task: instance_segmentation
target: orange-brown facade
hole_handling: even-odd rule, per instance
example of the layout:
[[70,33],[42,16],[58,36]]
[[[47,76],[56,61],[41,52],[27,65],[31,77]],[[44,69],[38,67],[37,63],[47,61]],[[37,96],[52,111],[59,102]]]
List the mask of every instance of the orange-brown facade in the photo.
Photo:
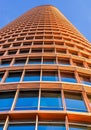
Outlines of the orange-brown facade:
[[[91,45],[67,19],[53,6],[49,5],[39,6],[32,9],[9,24],[0,31],[0,94],[0,108],[0,128],[6,130],[12,130],[13,126],[14,126],[20,122],[29,122],[28,123],[32,122],[33,128],[31,126],[31,130],[42,130],[43,128],[47,129],[47,127],[53,130],[72,130],[76,129],[87,130],[87,128],[91,129]],[[4,100],[7,105],[3,105]],[[9,103],[5,100],[8,99]],[[30,102],[29,104],[25,102]],[[56,128],[57,125],[59,129]]]

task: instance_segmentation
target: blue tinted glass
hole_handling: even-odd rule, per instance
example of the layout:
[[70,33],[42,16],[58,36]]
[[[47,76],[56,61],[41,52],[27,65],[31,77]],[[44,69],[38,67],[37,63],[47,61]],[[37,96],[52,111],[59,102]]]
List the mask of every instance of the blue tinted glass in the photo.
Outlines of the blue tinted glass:
[[82,84],[91,85],[91,82],[85,81],[81,81]]
[[38,103],[38,94],[35,90],[34,92],[22,92],[20,93],[16,103],[15,110],[33,110],[37,109]]
[[74,125],[75,126],[70,126],[69,130],[90,130],[91,128],[82,126],[78,126]]
[[27,59],[19,59],[21,60],[16,60],[14,64],[16,66],[20,66],[25,64],[26,60]]
[[61,81],[66,82],[70,82],[77,83],[76,79],[75,78],[67,77],[61,77]]
[[78,95],[74,94],[74,95],[70,93],[66,94],[65,95],[66,106],[67,110],[74,111],[82,112],[87,111],[86,108],[86,107],[83,100],[81,99],[81,95],[76,94]]
[[3,130],[3,125],[0,125],[0,130]]
[[5,81],[6,82],[19,82],[21,77],[21,74],[23,73],[19,72],[10,72],[8,76]]
[[5,111],[10,110],[11,107],[13,102],[14,94],[15,93],[8,92],[4,92],[6,93],[1,93],[0,96],[0,111]]
[[0,73],[0,81],[1,81],[4,74],[2,73]]
[[11,65],[8,63],[4,63],[6,64],[1,64],[0,67],[5,67]]
[[23,81],[40,81],[40,72],[26,72],[24,77]]
[[49,59],[44,59],[43,64],[55,64],[55,60]]
[[61,97],[61,93],[57,92],[59,93],[53,92],[42,92],[40,103],[40,109],[42,110],[46,110],[44,109],[49,110],[61,110],[62,108],[62,102]]
[[60,125],[56,126],[58,125],[39,125],[38,128],[38,130],[66,130],[65,126],[63,124],[62,126]]
[[18,124],[14,125],[9,125],[8,130],[21,130],[19,129],[24,130],[35,130],[35,126],[34,126],[30,124],[31,125],[27,124]]
[[29,64],[41,64],[41,59],[29,59],[28,65]]
[[42,81],[58,81],[58,77],[56,73],[50,72],[45,72],[44,74],[43,72]]

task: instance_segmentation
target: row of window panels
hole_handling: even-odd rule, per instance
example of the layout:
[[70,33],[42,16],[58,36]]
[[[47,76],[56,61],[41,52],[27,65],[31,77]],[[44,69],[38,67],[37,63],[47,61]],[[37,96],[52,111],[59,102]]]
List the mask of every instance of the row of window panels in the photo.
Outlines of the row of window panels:
[[5,44],[0,46],[0,48],[6,48],[13,47],[17,47],[22,46],[20,47],[25,46],[31,46],[35,45],[33,46],[38,45],[55,45],[64,46],[67,47],[65,46],[78,49],[83,50],[87,52],[91,53],[89,49],[91,48],[85,48],[85,50],[83,46],[78,46],[75,44],[74,46],[73,42],[71,45],[71,43],[61,42],[47,42],[43,41],[45,42],[27,42],[19,43],[21,42],[10,44]]
[[91,86],[91,75],[85,75],[78,73],[78,77],[75,75],[74,72],[62,72],[62,70],[59,74],[58,72],[53,70],[54,71],[48,71],[42,70],[40,74],[40,71],[35,71],[27,70],[21,71],[17,70],[19,71],[9,71],[8,74],[6,70],[6,73],[2,72],[0,72],[0,81],[5,83],[20,82],[20,81],[25,82],[32,82],[43,81],[56,82],[60,81],[61,82],[74,83],[78,83],[78,78],[80,79],[79,83],[80,82],[82,84]]
[[[16,28],[11,30],[11,33],[10,31],[6,33],[1,33],[2,38],[3,37],[4,37],[8,38],[6,36],[8,33],[8,37],[10,37],[10,34],[11,36],[14,30],[14,35],[17,34],[15,35],[19,34],[23,35],[21,34],[24,33],[26,34],[27,30],[26,32],[26,27],[27,28],[29,28],[28,32],[29,30],[31,33],[36,31],[36,33],[39,31],[41,31],[42,34],[43,32],[43,30],[40,30],[42,29],[35,31],[37,30],[33,29],[30,29],[31,22],[28,26],[30,27],[27,27],[27,24],[25,27],[25,30],[23,30],[21,29],[24,29],[24,26],[20,27],[19,25],[18,30],[16,26]],[[78,36],[80,35],[75,34],[71,31],[66,30],[61,27],[59,31],[57,29],[54,31],[54,28],[53,30],[54,32],[60,33],[60,32],[66,36],[71,36],[71,37],[76,39],[79,38],[77,37],[82,38]],[[45,23],[47,22],[43,23],[37,23],[37,25],[41,25],[41,24],[45,25],[49,25],[50,24],[51,26],[56,24],[54,23],[49,24],[51,23]],[[52,32],[47,31],[50,33]],[[21,30],[23,31],[22,33]],[[62,26],[62,25],[61,24],[61,26]],[[66,35],[66,33],[67,33],[67,34]]]
[[52,57],[54,58],[50,57],[46,58],[47,57],[34,57],[32,58],[15,58],[14,60],[12,59],[4,59],[0,60],[0,67],[7,67],[12,65],[15,66],[22,66],[30,64],[36,64],[34,65],[41,64],[52,64],[50,65],[55,64],[53,65],[57,64],[63,66],[72,66],[70,65],[75,66],[86,68],[84,67],[91,69],[91,63],[86,63],[86,67],[83,62],[83,61],[72,59],[72,60],[71,62],[69,58],[57,58],[56,60],[56,57]]
[[58,48],[54,49],[55,48],[26,48],[24,49],[18,49],[17,51],[17,49],[5,51],[1,51],[0,54],[0,56],[11,55],[20,54],[24,54],[37,53],[53,53],[66,54],[71,54],[72,55],[79,56],[80,54],[80,57],[89,58],[90,58],[90,54],[88,55],[84,53],[80,52],[79,51],[79,55],[78,54],[78,52],[76,51],[69,50],[65,49],[61,48],[63,49]]
[[[18,30],[14,29],[16,30],[9,32],[8,35],[11,35],[16,33],[17,35],[17,33],[20,34],[24,32],[25,33],[26,33],[29,32],[27,33],[32,32],[36,32],[37,33],[39,31],[44,32],[48,31],[51,32],[49,31],[54,32],[58,32],[58,33],[62,30],[60,29],[55,28],[57,27],[53,28],[45,27],[46,28],[39,27],[35,28],[29,27],[29,29],[22,29],[24,28],[20,29],[20,32],[18,28]],[[7,34],[5,33],[6,34],[1,34],[2,37],[5,37]],[[51,34],[51,33],[50,32],[50,34]]]
[[[46,121],[43,121],[45,120],[41,121],[40,120],[37,122],[37,126],[36,123],[34,120],[24,120],[26,121],[22,120],[17,120],[19,121],[15,120],[17,121],[9,121],[8,124],[7,128],[4,130],[21,130],[19,129],[26,130],[67,130],[66,123],[64,123],[64,122],[60,120],[61,121],[55,121],[57,120],[53,121],[48,121],[50,120]],[[79,122],[77,123],[70,123],[69,121],[68,128],[70,130],[91,130],[91,125],[89,124],[82,124],[84,123],[80,124]],[[0,130],[3,130],[4,124],[2,121],[0,125]]]
[[[87,106],[85,105],[89,105],[90,109],[91,107],[91,95],[87,95],[87,99],[88,100],[84,101],[84,94],[83,97],[81,93],[77,93],[72,91],[72,92],[65,91],[61,93],[61,91],[51,91],[45,90],[33,91],[27,90],[29,91],[19,91],[21,92],[16,91],[16,95],[15,92],[0,92],[0,109],[1,113],[2,111],[17,110],[15,111],[24,110],[43,110],[60,111],[65,110],[69,111],[78,112],[88,112],[87,107]],[[87,104],[86,103],[86,102],[89,103]]]
[[[23,36],[22,34],[24,34],[24,36],[28,35],[26,34],[30,35],[41,34],[44,35],[42,34],[48,34],[47,33],[51,35],[49,36],[48,37],[49,39],[50,37],[60,39],[63,35],[64,40],[72,41],[71,40],[71,39],[76,40],[76,39],[79,40],[84,41],[82,40],[77,37],[75,38],[70,35],[69,37],[69,35],[62,32],[60,32],[62,31],[58,29],[58,31],[55,27],[55,29],[45,28],[41,28],[41,26],[38,30],[38,28],[34,29],[30,28],[32,29],[17,31],[13,32],[10,34],[8,34],[8,37],[4,34],[3,35],[1,38],[4,36],[4,38],[9,38],[11,36],[9,35],[14,36],[16,34],[17,36],[17,34],[21,36]],[[42,39],[43,37],[44,36],[40,37],[42,36],[35,36],[35,38],[36,39]],[[28,38],[29,40],[29,38],[32,39],[34,38],[33,36],[27,36],[26,39]],[[12,40],[13,41],[16,39],[14,38],[10,38],[8,41]],[[47,38],[47,36],[48,35],[45,35],[44,38]],[[21,40],[25,38],[26,37],[22,37],[21,38]],[[62,36],[60,35],[63,34]],[[51,33],[50,31],[51,29]],[[17,40],[19,40],[18,38]],[[57,35],[59,36],[56,36]]]

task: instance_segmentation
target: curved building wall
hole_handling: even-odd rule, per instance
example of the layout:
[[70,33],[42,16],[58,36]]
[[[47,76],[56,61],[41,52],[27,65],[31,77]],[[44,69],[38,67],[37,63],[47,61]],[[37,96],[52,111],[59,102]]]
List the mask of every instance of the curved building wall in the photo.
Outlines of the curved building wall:
[[43,6],[39,6],[32,9],[9,24],[0,31],[0,130],[16,130],[20,129],[33,130],[50,130],[48,129],[57,130],[68,130],[91,129],[91,46],[89,42],[80,33],[54,6],[48,5]]

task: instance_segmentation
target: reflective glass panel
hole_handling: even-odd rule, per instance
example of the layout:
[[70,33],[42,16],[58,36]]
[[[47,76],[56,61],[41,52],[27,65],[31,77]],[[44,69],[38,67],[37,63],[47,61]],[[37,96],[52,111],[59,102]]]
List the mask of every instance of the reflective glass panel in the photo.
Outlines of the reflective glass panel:
[[12,124],[9,125],[7,130],[21,130],[19,129],[24,130],[35,130],[35,125],[30,123],[27,123],[23,122],[25,123],[22,123],[18,124],[20,123]]
[[4,73],[2,72],[0,72],[0,82],[2,80]]
[[1,67],[9,66],[11,61],[12,60],[2,60],[0,66]]
[[0,124],[0,130],[3,130],[3,124]]
[[14,96],[14,92],[1,92],[0,95],[0,111],[5,111],[10,110],[10,109],[12,105]]
[[66,82],[78,83],[77,82],[75,78],[73,73],[61,73],[61,81]]
[[26,60],[27,59],[16,59],[14,65],[15,66],[20,66],[25,64]]
[[29,59],[28,64],[41,64],[41,59]]
[[58,64],[62,65],[66,65],[69,66],[70,64],[69,59],[58,59]]
[[41,94],[40,105],[40,109],[43,110],[62,110],[63,106],[62,108],[62,105],[61,92],[57,91],[59,92],[55,92],[51,91],[50,92],[46,91],[42,91]]
[[86,112],[87,110],[84,102],[82,98],[82,95],[78,93],[76,94],[77,93],[65,92],[65,98],[66,106],[67,110],[72,111],[82,112]]
[[53,59],[44,59],[43,62],[43,64],[55,64],[55,60]]
[[65,125],[63,124],[58,124],[51,122],[53,123],[39,123],[38,130],[66,130]]
[[19,94],[19,96],[16,103],[15,108],[15,110],[33,110],[37,109],[38,103],[38,92],[36,91],[21,91]]
[[75,125],[70,125],[69,130],[91,130],[91,127],[87,126]]
[[19,82],[21,77],[22,72],[18,72],[14,71],[16,72],[12,71],[14,72],[9,72],[9,73],[5,81],[6,82]]
[[40,81],[40,72],[38,71],[26,71],[24,77],[23,81]]
[[58,76],[56,72],[54,72],[48,71],[50,72],[45,71],[47,72],[43,72],[42,77],[42,81],[58,81]]
[[91,79],[89,75],[85,76],[86,75],[80,75],[80,79],[82,84],[91,85]]

